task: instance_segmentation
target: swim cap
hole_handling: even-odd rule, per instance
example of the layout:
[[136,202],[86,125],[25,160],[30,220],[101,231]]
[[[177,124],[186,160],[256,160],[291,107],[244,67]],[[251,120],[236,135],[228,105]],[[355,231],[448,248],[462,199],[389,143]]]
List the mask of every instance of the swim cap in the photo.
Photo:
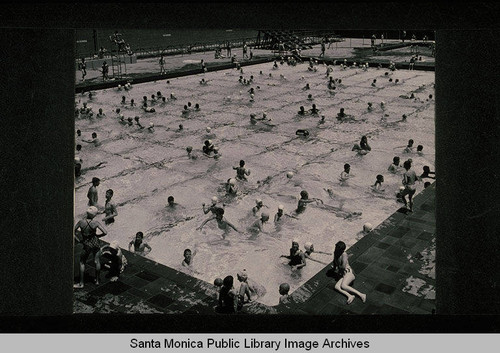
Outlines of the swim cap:
[[304,247],[308,252],[313,244],[311,242],[307,242],[304,244]]
[[288,294],[288,293],[290,289],[290,285],[287,283],[282,283],[281,285],[280,283],[279,290],[280,294]]
[[81,158],[79,157],[75,157],[74,160],[76,163],[81,163]]
[[98,209],[94,206],[90,206],[87,210],[87,215],[91,217],[95,217],[97,215],[98,211]]
[[216,278],[214,281],[214,285],[219,287],[223,285],[223,280],[220,278]]
[[206,131],[209,132],[211,132],[211,128],[210,127],[206,127]]
[[366,232],[370,232],[373,228],[372,224],[370,223],[365,223],[363,226],[363,231]]
[[187,152],[191,152],[193,148],[192,146],[189,146],[186,148]]
[[406,188],[404,186],[400,186],[399,189],[401,191],[402,191]]
[[257,117],[256,116],[256,114],[253,114],[253,113],[249,115],[253,118]]
[[259,204],[264,202],[260,199],[256,199],[256,204]]
[[229,180],[229,184],[231,185],[235,185],[236,181],[233,177],[232,179]]
[[287,178],[292,178],[294,175],[294,173],[290,171],[291,172],[287,172]]
[[295,238],[292,240],[292,244],[295,243],[299,244],[299,242],[297,238]]
[[119,242],[116,240],[113,241],[108,245],[112,248],[118,250],[119,248]]
[[216,204],[218,202],[218,198],[215,196],[213,196],[212,199],[211,198],[213,204]]
[[211,140],[207,140],[209,145],[213,144],[212,143],[212,141]]
[[267,212],[262,212],[261,215],[261,219],[263,217],[264,218],[268,218],[268,220],[270,216],[269,215]]
[[152,122],[151,121],[149,125],[151,126],[149,127],[154,127],[154,123]]
[[244,280],[248,279],[248,277],[247,273],[245,269],[241,270],[243,271],[240,271],[237,273],[238,277],[239,277]]
[[284,206],[280,204],[278,207],[278,209],[283,210],[284,208]]

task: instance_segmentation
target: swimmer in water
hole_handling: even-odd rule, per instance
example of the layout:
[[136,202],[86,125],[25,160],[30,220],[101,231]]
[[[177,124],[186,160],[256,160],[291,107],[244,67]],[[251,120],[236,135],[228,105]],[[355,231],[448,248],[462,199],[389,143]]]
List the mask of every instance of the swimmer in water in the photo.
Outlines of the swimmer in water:
[[204,154],[209,155],[214,151],[214,145],[213,145],[211,140],[206,140],[202,149]]
[[417,153],[419,156],[423,156],[423,145],[418,145],[417,148]]
[[97,207],[98,203],[98,197],[97,188],[100,184],[100,179],[96,177],[92,177],[92,185],[89,189],[87,195],[88,200],[88,205]]
[[183,254],[184,258],[182,262],[182,266],[189,269],[191,271],[199,274],[199,272],[193,269],[193,259],[196,254],[197,254],[197,249],[192,250],[188,248],[184,250]]
[[105,217],[101,220],[106,224],[104,225],[108,225],[115,222],[115,218],[118,214],[116,208],[116,204],[112,202],[111,201],[112,198],[114,193],[112,189],[108,189],[106,192],[106,199],[104,211],[105,215]]
[[268,120],[264,112],[264,114],[262,118],[256,118],[256,114],[252,114],[254,113],[250,114],[250,122],[252,125],[256,125],[258,121],[261,121]]
[[308,130],[299,129],[296,131],[296,135],[300,136],[305,137],[307,138],[309,135],[310,134]]
[[296,211],[297,213],[301,213],[304,212],[308,203],[316,202],[317,203],[323,203],[323,201],[317,198],[313,198],[309,199],[309,196],[307,191],[306,190],[302,190],[300,193],[301,198],[299,199],[298,204]]
[[[431,171],[429,166],[424,166],[423,168],[423,172],[420,176],[419,179],[428,178],[432,179],[436,179],[435,174],[435,172]],[[433,175],[435,176],[430,176]]]
[[401,166],[400,165],[400,157],[396,156],[393,159],[393,163],[388,167],[388,171],[392,173],[396,173]]
[[244,160],[240,160],[239,165],[239,167],[233,167],[233,170],[236,170],[236,179],[240,180],[244,180],[247,181],[247,177],[245,177],[250,175],[250,170],[246,169],[245,166],[245,162]]
[[107,115],[103,113],[103,109],[101,108],[99,108],[98,114],[95,116],[100,119],[103,118],[107,117],[105,116]]
[[323,263],[321,264],[327,265],[327,263],[316,259],[311,256],[313,252],[315,253],[327,255],[332,255],[332,253],[323,252],[321,251],[317,251],[314,249],[314,245],[310,242],[306,242],[304,245],[304,250],[305,248],[304,255],[306,258],[316,262]]
[[310,88],[310,84],[308,83],[301,89],[304,90],[309,90]]
[[366,155],[370,150],[371,152],[371,148],[369,145],[367,140],[367,136],[362,136],[359,146],[358,144],[353,145],[352,151],[358,151],[356,152],[360,155]]
[[263,201],[261,199],[257,199],[256,202],[256,207],[255,205],[252,209],[252,212],[254,216],[257,216],[257,214],[261,209],[264,205],[263,206]]
[[413,146],[414,142],[413,139],[410,139],[408,142],[408,144],[404,150],[403,153],[412,153],[413,151]]
[[186,146],[186,149],[188,156],[189,159],[195,160],[199,157],[195,154],[192,154],[192,150],[193,150],[192,146],[188,146],[187,148]]
[[372,187],[373,190],[376,191],[382,192],[386,190],[385,189],[381,189],[382,183],[384,182],[384,178],[382,174],[381,176],[380,174],[376,176],[376,180],[373,186]]
[[268,234],[269,233],[264,231],[264,225],[269,219],[270,218],[268,213],[266,212],[262,212],[261,217],[253,222],[248,231],[254,235],[258,235],[260,233]]
[[236,232],[240,233],[240,232],[235,226],[225,219],[224,214],[224,209],[220,208],[216,210],[216,215],[204,221],[204,222],[196,229],[201,231],[204,225],[208,222],[212,220],[216,220],[219,229],[223,230],[224,232],[225,233],[221,236],[225,239],[225,238],[227,234],[230,230],[230,228],[234,229]]
[[92,135],[92,140],[86,140],[82,139],[83,142],[90,143],[94,145],[94,147],[98,147],[102,144],[101,143],[97,136],[97,133],[93,132]]
[[236,181],[234,178],[230,178],[225,184],[226,193],[230,195],[236,195],[238,190],[236,186]]
[[211,205],[207,207],[205,203],[202,204],[202,206],[204,214],[208,214],[210,212],[215,215],[215,213],[218,207],[216,205],[218,201],[218,199],[215,195],[211,200]]
[[177,208],[179,205],[180,204],[176,203],[173,196],[169,196],[167,199],[167,207],[173,209]]
[[134,253],[139,255],[146,256],[152,249],[149,244],[143,241],[144,236],[142,232],[137,232],[136,235],[135,239],[130,242],[128,247],[128,251],[131,252],[133,246]]
[[145,128],[140,122],[139,120],[140,118],[139,116],[135,116],[134,121],[135,119],[136,124],[141,130]]
[[319,110],[317,109],[315,104],[312,104],[312,108],[309,110],[310,114],[313,114],[314,115],[319,113]]
[[297,114],[300,115],[306,115],[306,112],[304,107],[302,106],[301,105]]
[[289,297],[290,285],[287,283],[281,283],[279,287],[280,298],[279,299],[279,304],[288,304],[290,300]]
[[274,222],[276,223],[280,221],[284,214],[284,206],[280,204],[278,207],[278,210],[274,217]]
[[298,240],[294,239],[292,242],[292,246],[290,249],[290,255],[283,255],[279,256],[282,257],[286,258],[290,260],[288,264],[291,266],[292,270],[297,270],[302,268],[306,266],[306,258],[304,254],[300,249],[299,245]]
[[340,108],[340,112],[337,115],[337,120],[342,120],[347,117],[347,114],[345,114],[345,110],[344,108]]
[[348,181],[352,176],[351,174],[350,176],[350,164],[346,163],[345,165],[344,163],[344,170],[345,171],[341,172],[339,180],[341,183],[342,184],[346,185]]

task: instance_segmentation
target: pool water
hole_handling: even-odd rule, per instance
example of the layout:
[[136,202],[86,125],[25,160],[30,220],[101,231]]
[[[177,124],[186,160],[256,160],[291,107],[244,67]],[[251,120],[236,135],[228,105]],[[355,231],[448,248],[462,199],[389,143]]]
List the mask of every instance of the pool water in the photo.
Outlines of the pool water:
[[[394,156],[401,156],[401,165],[408,157],[413,159],[413,169],[420,175],[425,164],[434,170],[434,99],[427,99],[434,91],[434,72],[397,70],[386,77],[384,69],[371,68],[365,72],[359,69],[342,70],[336,65],[332,77],[343,79],[334,96],[328,92],[325,66],[319,64],[317,72],[307,71],[307,63],[294,66],[281,65],[274,71],[271,63],[245,67],[243,75],[235,69],[213,72],[181,78],[134,85],[130,92],[111,89],[96,91],[91,101],[83,94],[76,94],[77,107],[87,101],[96,114],[100,107],[108,117],[98,120],[76,119],[76,128],[81,130],[83,139],[89,139],[93,131],[103,143],[98,147],[82,142],[83,169],[105,162],[100,168],[88,171],[75,181],[75,219],[82,217],[87,207],[87,193],[92,177],[100,177],[99,204],[103,209],[106,189],[114,189],[113,201],[119,206],[116,222],[108,226],[106,241],[118,240],[122,248],[126,248],[137,232],[142,231],[152,250],[148,258],[211,283],[218,277],[235,276],[239,270],[246,269],[250,280],[265,288],[266,293],[256,300],[268,305],[276,305],[279,299],[278,286],[284,282],[290,283],[292,292],[332,261],[332,256],[317,253],[312,255],[318,262],[308,260],[305,268],[293,272],[280,255],[288,255],[292,239],[298,239],[302,250],[305,242],[313,242],[316,250],[332,253],[335,242],[342,240],[349,247],[362,237],[363,224],[369,222],[375,227],[403,205],[396,201],[395,194],[401,185],[402,174],[391,174],[387,170]],[[210,204],[213,195],[226,204],[224,217],[244,234],[230,231],[224,239],[215,221],[207,222],[202,231],[196,230],[211,214],[203,215],[202,203]],[[178,100],[153,105],[156,113],[145,113],[139,108],[123,107],[120,103],[123,94],[128,103],[132,97],[139,106],[143,96],[150,97],[158,91],[167,96],[174,93]],[[237,174],[233,168],[242,158],[251,172],[247,182],[238,181],[239,195],[226,198],[223,183]],[[256,199],[262,199],[271,220],[263,226],[267,234],[253,235],[247,229],[256,220],[251,211]],[[155,124],[155,132],[121,125],[115,111],[119,107],[126,118],[140,116],[142,125]],[[310,198],[320,198],[324,204],[309,204],[305,213],[294,214],[301,190],[307,190]],[[219,149],[222,158],[216,160],[202,155],[203,141],[209,137]],[[373,151],[362,157],[350,149],[365,134]],[[325,117],[324,124],[316,115],[296,116],[300,106],[310,109],[313,102]],[[181,266],[185,248],[196,249],[192,271]],[[402,153],[409,139],[424,146],[423,155]],[[352,177],[347,185],[340,185],[339,176],[345,163],[350,163]],[[264,111],[271,120],[272,127],[260,123],[250,124],[251,112],[260,117]],[[182,117],[182,108],[188,101],[200,104],[201,110]],[[357,119],[352,122],[340,122],[335,118],[341,107]],[[289,216],[275,226],[273,218],[281,203]],[[383,192],[371,191],[377,174],[384,175]],[[254,75],[255,83],[248,87],[237,82],[240,75],[246,78]],[[296,129],[307,129],[311,134],[306,138],[295,136]],[[174,196],[177,207],[173,210],[166,207],[169,195]],[[197,160],[188,159],[185,149],[191,145]],[[399,97],[414,91],[417,101]],[[250,103],[249,87],[255,87],[255,101]],[[353,211],[362,212],[361,216],[343,218]],[[367,112],[367,102],[372,102],[375,110]],[[202,77],[209,81],[207,85],[198,84]],[[399,84],[390,83],[388,78],[399,79]],[[407,122],[401,122],[402,113],[408,115]],[[423,183],[417,183],[417,193],[423,189]],[[311,90],[302,90],[306,83],[310,84]],[[380,108],[380,101],[385,101],[385,111]],[[309,93],[313,95],[314,101],[306,100]],[[370,86],[375,77],[378,87]],[[293,178],[286,178],[289,171],[294,173]],[[178,131],[178,124],[183,124],[183,131]]]

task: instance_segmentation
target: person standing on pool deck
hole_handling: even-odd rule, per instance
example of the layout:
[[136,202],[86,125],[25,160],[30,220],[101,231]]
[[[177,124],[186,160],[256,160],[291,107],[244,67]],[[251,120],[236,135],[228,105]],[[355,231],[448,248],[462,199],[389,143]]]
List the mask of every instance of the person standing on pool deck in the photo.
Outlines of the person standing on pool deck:
[[295,238],[292,242],[292,246],[290,249],[290,254],[289,256],[285,255],[281,255],[280,257],[284,257],[290,260],[288,264],[290,265],[292,269],[300,269],[306,266],[306,261],[304,253],[300,250],[299,244],[297,240]]
[[88,205],[97,207],[98,199],[98,195],[97,188],[100,184],[100,179],[96,177],[92,177],[92,185],[89,189],[87,195],[88,200]]
[[85,77],[87,73],[86,71],[86,67],[85,58],[83,58],[81,59],[80,68],[82,72],[82,81],[85,81]]
[[[415,183],[418,178],[415,172],[411,167],[411,162],[405,160],[404,167],[406,171],[403,175],[402,183],[405,188],[402,192],[403,201],[408,210],[412,212],[413,203],[412,198],[416,191]],[[406,199],[406,195],[408,195],[409,203],[409,208]]]
[[109,79],[108,72],[109,74],[109,67],[106,62],[105,60],[102,65],[102,69],[103,81],[106,81],[104,80]]
[[162,75],[166,73],[164,65],[165,65],[165,60],[163,55],[162,54],[159,61],[160,67],[160,74]]
[[115,217],[118,215],[115,204],[111,202],[111,198],[112,198],[114,193],[112,189],[108,189],[106,192],[106,201],[104,211],[106,216],[101,220],[106,224],[104,225],[108,225],[115,222],[114,216]]
[[[98,212],[97,207],[91,205],[87,210],[86,217],[77,222],[74,228],[75,239],[83,244],[83,249],[80,255],[80,279],[79,283],[74,285],[74,288],[84,288],[84,275],[86,262],[90,254],[93,254],[96,265],[96,284],[99,284],[100,263],[96,257],[96,256],[100,249],[99,237],[107,235],[107,231],[100,223],[100,222],[94,219]],[[97,230],[101,231],[101,235],[97,235]]]
[[363,303],[366,302],[366,294],[361,293],[349,285],[354,281],[355,277],[352,269],[349,264],[348,259],[348,255],[345,253],[346,245],[344,242],[340,241],[335,244],[334,257],[332,267],[334,271],[336,271],[341,278],[337,282],[335,285],[335,289],[347,297],[347,304],[351,304],[354,300],[355,296],[349,293],[353,293],[357,295],[362,299]]

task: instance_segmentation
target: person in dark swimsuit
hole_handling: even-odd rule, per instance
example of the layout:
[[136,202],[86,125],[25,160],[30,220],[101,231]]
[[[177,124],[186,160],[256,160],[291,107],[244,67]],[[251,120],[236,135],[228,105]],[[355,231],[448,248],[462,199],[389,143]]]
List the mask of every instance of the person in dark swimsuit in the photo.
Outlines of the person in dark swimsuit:
[[[102,226],[100,222],[94,219],[98,212],[97,208],[94,206],[90,206],[87,211],[86,217],[77,222],[74,228],[75,241],[83,243],[83,249],[80,255],[80,282],[74,285],[74,288],[84,288],[84,275],[86,262],[90,254],[94,255],[94,260],[96,264],[96,284],[99,284],[100,264],[96,256],[100,249],[99,237],[105,236],[107,233],[106,229]],[[97,235],[97,230],[101,230],[101,234]]]
[[118,215],[115,204],[111,202],[111,198],[112,198],[114,193],[112,189],[108,189],[106,192],[106,200],[104,212],[105,212],[105,217],[101,220],[106,224],[104,225],[108,225],[115,222],[115,217]]
[[292,242],[292,246],[290,249],[290,254],[289,256],[285,255],[281,255],[280,257],[284,257],[290,260],[288,264],[290,265],[292,269],[300,269],[306,266],[306,262],[304,253],[300,250],[299,244],[297,240],[294,239]]
[[320,202],[323,203],[323,201],[319,199],[315,198],[309,199],[309,196],[307,191],[306,190],[302,190],[300,193],[301,198],[299,199],[298,204],[296,211],[296,213],[300,213],[304,212],[308,203],[316,202]]
[[244,160],[240,160],[239,167],[233,167],[233,170],[236,170],[237,175],[236,176],[237,179],[242,180],[247,180],[246,176],[249,176],[250,174],[250,170],[248,170],[243,166],[245,166],[245,162]]
[[234,280],[233,276],[228,276],[223,279],[223,284],[220,290],[218,300],[218,307],[216,308],[216,312],[221,313],[234,313],[237,311],[238,297],[238,293],[234,287]]

